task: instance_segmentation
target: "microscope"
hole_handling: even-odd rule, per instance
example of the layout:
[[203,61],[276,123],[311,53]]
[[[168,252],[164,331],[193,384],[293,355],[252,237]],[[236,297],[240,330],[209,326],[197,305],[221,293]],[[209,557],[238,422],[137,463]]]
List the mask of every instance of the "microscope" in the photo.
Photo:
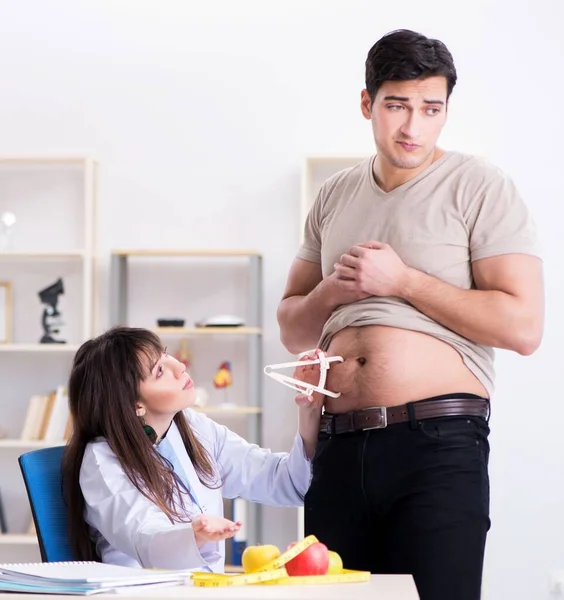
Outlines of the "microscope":
[[63,281],[60,277],[55,283],[37,293],[41,301],[45,306],[42,317],[42,325],[44,333],[40,340],[40,343],[66,343],[66,341],[58,339],[51,334],[59,334],[58,327],[64,323],[60,319],[61,315],[57,308],[58,299],[59,295],[64,293]]

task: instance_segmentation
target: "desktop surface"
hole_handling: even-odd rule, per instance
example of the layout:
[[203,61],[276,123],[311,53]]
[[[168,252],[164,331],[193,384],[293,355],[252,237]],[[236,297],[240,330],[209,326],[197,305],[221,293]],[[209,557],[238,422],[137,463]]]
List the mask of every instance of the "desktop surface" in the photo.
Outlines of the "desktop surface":
[[83,597],[95,599],[106,599],[143,600],[177,598],[190,598],[206,600],[223,600],[227,599],[254,600],[338,600],[350,598],[357,600],[420,600],[411,575],[371,575],[370,581],[361,583],[329,584],[298,586],[251,585],[238,587],[205,588],[192,585],[156,588],[152,590],[132,590],[122,591],[118,594],[94,594],[90,596],[78,596],[51,594],[40,594],[0,593],[0,600],[38,599],[45,600],[68,600],[73,597]]

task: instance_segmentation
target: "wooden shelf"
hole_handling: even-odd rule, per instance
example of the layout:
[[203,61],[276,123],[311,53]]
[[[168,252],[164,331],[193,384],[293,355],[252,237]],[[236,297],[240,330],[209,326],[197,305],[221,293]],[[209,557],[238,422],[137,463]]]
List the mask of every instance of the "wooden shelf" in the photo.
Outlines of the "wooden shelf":
[[260,256],[259,252],[252,250],[231,250],[211,249],[207,250],[187,249],[124,249],[120,250],[113,250],[111,254],[117,256],[123,256],[127,257],[131,256],[148,257],[172,257],[176,256],[185,257],[224,257],[247,256]]
[[[6,342],[0,341],[0,362],[2,369],[1,435],[0,440],[0,486],[6,507],[6,523],[9,534],[0,534],[0,543],[7,558],[37,560],[37,538],[23,523],[29,520],[29,504],[17,465],[17,457],[30,451],[52,447],[64,447],[67,442],[61,439],[20,439],[27,418],[32,398],[50,395],[57,385],[66,385],[64,372],[83,342],[99,330],[99,236],[98,219],[100,164],[89,152],[81,151],[38,153],[32,150],[10,155],[0,151],[0,176],[4,195],[11,192],[15,199],[13,211],[22,223],[21,232],[16,222],[13,243],[0,251],[0,270],[6,271],[3,280],[10,281],[12,289],[10,322],[12,326]],[[29,336],[24,332],[26,321],[36,321],[34,310],[30,313],[26,306],[38,304],[37,290],[60,276],[64,281],[63,304],[68,296],[75,317],[69,324],[72,331],[60,337],[68,343],[40,344],[42,330]],[[53,205],[53,211],[44,206],[39,212],[33,206],[43,201]],[[22,377],[24,363],[31,365],[26,379]],[[62,438],[62,430],[49,438]],[[41,321],[41,308],[37,314],[37,323]],[[43,286],[40,281],[43,276],[47,278]]]
[[62,353],[66,352],[73,353],[77,351],[80,345],[76,344],[51,344],[29,343],[8,343],[4,344],[0,344],[0,352],[55,352]]
[[198,407],[194,406],[193,409],[208,415],[213,414],[258,414],[262,413],[262,408],[254,406],[236,406],[232,407],[210,406]]
[[0,439],[0,448],[41,448],[65,445],[66,441],[61,440],[61,441],[32,440],[12,439],[8,439]]
[[85,255],[84,251],[78,250],[72,251],[8,251],[0,252],[0,259],[17,259],[21,258],[26,259],[82,259]]
[[262,332],[261,328],[255,327],[236,326],[234,327],[227,326],[223,327],[161,327],[153,328],[152,331],[161,336],[172,335],[260,335]]
[[12,544],[17,545],[38,544],[38,541],[36,535],[30,534],[0,534],[0,544]]
[[[240,403],[223,406],[220,400],[231,400],[231,395],[221,395],[209,405],[193,408],[200,413],[226,422],[233,420],[245,427],[247,441],[261,445],[262,386],[260,384],[262,367],[262,348],[263,296],[262,255],[255,250],[222,248],[210,249],[182,247],[170,248],[114,248],[110,253],[110,289],[109,326],[133,325],[130,310],[132,304],[139,305],[139,299],[131,288],[130,271],[145,266],[150,269],[152,264],[162,264],[177,271],[188,270],[194,270],[201,275],[205,284],[218,266],[218,277],[211,280],[216,285],[236,288],[237,294],[245,299],[245,312],[235,321],[225,321],[231,326],[221,326],[223,321],[206,321],[180,314],[169,314],[168,318],[179,318],[176,322],[154,320],[147,326],[167,344],[185,337],[214,344],[223,341],[241,344],[248,370],[244,392],[235,399]],[[248,503],[246,514],[246,538],[249,544],[256,544],[259,538],[261,509],[258,503]],[[221,275],[229,275],[229,265],[236,265],[246,271],[244,281],[223,281]],[[205,303],[207,295],[205,289],[198,289],[200,300]],[[162,327],[158,324],[182,324],[182,327]],[[214,309],[210,306],[209,311],[233,310],[228,308]],[[216,325],[213,327],[200,327],[205,324]],[[185,304],[185,299],[180,298],[181,306]],[[143,326],[138,321],[135,326]]]
[[95,162],[93,159],[81,156],[22,156],[4,157],[0,156],[0,166],[5,165],[21,165],[25,166],[29,165],[76,164],[84,164],[90,161]]

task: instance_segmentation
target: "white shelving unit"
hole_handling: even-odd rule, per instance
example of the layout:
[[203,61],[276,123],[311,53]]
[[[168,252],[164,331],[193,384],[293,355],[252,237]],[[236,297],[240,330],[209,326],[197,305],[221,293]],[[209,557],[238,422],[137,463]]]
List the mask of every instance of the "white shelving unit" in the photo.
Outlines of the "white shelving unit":
[[0,345],[0,352],[9,352],[44,353],[73,353],[78,349],[79,345],[77,344],[69,344],[53,345],[33,343],[8,343]]
[[151,329],[159,335],[169,335],[188,336],[186,337],[195,336],[224,335],[247,335],[254,335],[261,334],[261,329],[258,327],[249,327],[241,326],[236,328],[236,330],[229,330],[224,327],[178,327],[155,327]]
[[[353,167],[367,158],[369,154],[363,155],[360,154],[356,155],[311,155],[304,158],[302,170],[301,185],[301,211],[299,223],[299,228],[300,240],[303,240],[304,227],[307,216],[324,181],[341,170]],[[303,539],[304,535],[304,508],[297,508],[297,539]]]
[[24,545],[30,545],[34,546],[37,545],[37,539],[35,535],[25,534],[8,534],[0,536],[0,545],[9,545],[13,544]]
[[[47,394],[58,385],[66,383],[73,356],[81,343],[93,335],[95,310],[96,222],[98,163],[89,157],[30,157],[0,157],[0,212],[12,212],[17,217],[10,238],[10,245],[0,251],[0,281],[9,281],[12,289],[11,326],[11,339],[0,345],[0,410],[3,416],[0,434],[0,492],[8,533],[0,535],[0,562],[39,559],[36,536],[26,534],[31,520],[29,505],[17,460],[21,453],[54,444],[40,440],[19,440],[30,397],[36,394]],[[61,314],[62,324],[58,338],[65,340],[64,344],[39,343],[43,333],[41,320],[44,307],[38,295],[39,291],[55,283],[61,277],[64,290],[58,299],[58,308]]]
[[[198,409],[218,421],[229,421],[229,425],[242,425],[247,439],[260,445],[262,436],[262,256],[253,250],[128,249],[113,251],[111,255],[110,324],[134,326],[149,328],[159,335],[173,353],[181,339],[189,340],[195,359],[190,369],[197,387],[202,386],[210,388],[208,404]],[[228,360],[233,363],[233,386],[229,391],[229,403],[224,405],[222,392],[209,386],[219,363]],[[247,544],[259,543],[261,528],[260,505],[246,503]],[[227,313],[234,314],[245,319],[242,326],[199,327],[195,325],[201,318]],[[183,318],[185,323],[183,327],[157,327],[158,318]]]
[[41,440],[25,440],[14,438],[16,439],[0,439],[0,449],[5,448],[13,448],[25,450],[32,449],[48,447],[56,445],[63,445],[65,442],[61,440],[60,442],[49,442]]

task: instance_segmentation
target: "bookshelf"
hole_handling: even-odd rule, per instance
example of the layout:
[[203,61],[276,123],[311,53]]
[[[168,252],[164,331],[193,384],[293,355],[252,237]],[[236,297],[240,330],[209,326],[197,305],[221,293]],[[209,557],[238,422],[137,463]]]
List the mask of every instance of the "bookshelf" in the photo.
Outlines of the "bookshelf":
[[37,539],[35,535],[27,534],[8,534],[4,535],[0,535],[0,545],[12,544],[25,545],[33,545],[37,544]]
[[41,448],[48,447],[56,445],[62,445],[66,442],[63,440],[57,441],[35,440],[25,440],[17,438],[12,439],[0,439],[0,449],[5,448],[13,448],[20,449],[24,451]]
[[262,330],[258,327],[245,327],[243,326],[235,328],[217,327],[209,327],[155,327],[151,329],[159,335],[183,335],[187,336],[214,335],[260,335]]
[[[175,354],[182,339],[188,343],[195,358],[189,368],[197,386],[205,386],[210,400],[203,406],[195,407],[219,422],[223,422],[250,441],[262,445],[262,256],[253,250],[210,249],[206,250],[182,249],[122,249],[111,252],[109,313],[111,325],[128,325],[148,328],[158,334],[171,352]],[[259,505],[245,502],[246,541],[248,545],[259,543],[261,532],[261,509]],[[222,392],[210,387],[216,367],[224,360],[233,364],[233,386],[229,390],[229,401],[225,402]],[[227,313],[241,317],[244,325],[203,327],[195,325],[203,318]],[[185,323],[180,327],[159,327],[157,321],[162,318],[178,318]],[[226,509],[231,510],[234,503],[227,503]],[[238,426],[245,431],[237,431]]]
[[[36,560],[39,555],[36,535],[27,533],[32,517],[17,460],[19,455],[33,449],[64,443],[62,439],[21,439],[24,426],[32,411],[28,410],[32,396],[47,396],[66,383],[74,354],[82,342],[91,337],[94,330],[96,307],[95,303],[98,185],[99,163],[87,156],[0,156],[0,214],[10,212],[16,216],[9,236],[4,236],[0,245],[0,281],[10,283],[12,299],[10,309],[10,337],[0,344],[0,408],[3,416],[0,433],[0,494],[8,532],[0,533],[0,561]],[[53,286],[61,278],[62,293],[55,294],[57,307],[61,314],[60,332],[52,335],[67,343],[40,343],[43,334],[42,315],[49,304],[38,293]],[[46,322],[57,330],[57,319],[51,315]]]
[[83,259],[85,256],[85,252],[79,250],[67,251],[60,251],[30,252],[5,250],[0,253],[3,258],[15,260],[16,259],[30,259],[34,260],[51,259],[63,258],[74,259]]
[[38,353],[70,353],[74,354],[78,348],[80,344],[71,344],[51,345],[35,343],[8,343],[0,345],[0,352],[6,352],[10,353],[15,352]]

